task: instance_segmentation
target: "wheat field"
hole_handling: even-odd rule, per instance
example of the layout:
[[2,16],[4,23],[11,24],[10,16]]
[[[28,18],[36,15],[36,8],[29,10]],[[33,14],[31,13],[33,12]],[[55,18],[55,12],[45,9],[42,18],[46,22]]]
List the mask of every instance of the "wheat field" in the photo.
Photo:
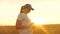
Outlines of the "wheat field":
[[[33,34],[60,34],[60,24],[52,24],[48,25],[43,25],[42,24],[43,28],[39,27],[37,28],[33,28],[33,32],[34,30]],[[0,26],[0,34],[19,34],[18,30],[14,27],[16,26]],[[45,29],[45,30],[44,31],[44,29]],[[46,31],[46,32],[45,33],[45,31]]]

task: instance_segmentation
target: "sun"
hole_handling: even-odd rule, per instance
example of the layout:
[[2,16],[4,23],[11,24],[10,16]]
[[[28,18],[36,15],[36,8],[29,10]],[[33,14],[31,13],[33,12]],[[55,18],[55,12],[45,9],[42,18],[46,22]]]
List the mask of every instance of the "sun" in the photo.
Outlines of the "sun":
[[42,18],[35,18],[31,21],[33,21],[35,25],[41,25],[45,23],[44,19]]

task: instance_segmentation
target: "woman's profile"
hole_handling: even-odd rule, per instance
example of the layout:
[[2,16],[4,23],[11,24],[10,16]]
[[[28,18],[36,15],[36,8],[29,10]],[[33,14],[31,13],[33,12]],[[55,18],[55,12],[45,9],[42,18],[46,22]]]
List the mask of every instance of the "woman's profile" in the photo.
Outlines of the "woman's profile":
[[32,29],[29,27],[34,23],[31,23],[31,21],[28,16],[27,14],[32,10],[34,10],[30,4],[26,4],[22,6],[19,14],[16,22],[16,29],[20,30],[19,31],[19,34],[33,34]]

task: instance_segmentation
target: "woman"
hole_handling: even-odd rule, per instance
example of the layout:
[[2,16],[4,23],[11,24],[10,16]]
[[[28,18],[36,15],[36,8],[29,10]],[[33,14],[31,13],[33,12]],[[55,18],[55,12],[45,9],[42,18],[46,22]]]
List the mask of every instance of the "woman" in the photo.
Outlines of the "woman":
[[21,10],[19,15],[18,16],[16,23],[16,29],[20,30],[19,31],[19,34],[33,34],[31,27],[31,25],[34,23],[31,23],[31,22],[27,15],[31,10],[34,10],[30,4],[25,4],[25,5],[21,7]]

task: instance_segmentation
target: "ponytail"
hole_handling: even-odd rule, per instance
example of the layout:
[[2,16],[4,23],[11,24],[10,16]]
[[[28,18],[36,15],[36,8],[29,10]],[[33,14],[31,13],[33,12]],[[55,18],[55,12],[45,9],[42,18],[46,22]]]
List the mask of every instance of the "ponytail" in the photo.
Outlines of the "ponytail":
[[23,13],[24,6],[22,6],[21,9],[20,13]]

